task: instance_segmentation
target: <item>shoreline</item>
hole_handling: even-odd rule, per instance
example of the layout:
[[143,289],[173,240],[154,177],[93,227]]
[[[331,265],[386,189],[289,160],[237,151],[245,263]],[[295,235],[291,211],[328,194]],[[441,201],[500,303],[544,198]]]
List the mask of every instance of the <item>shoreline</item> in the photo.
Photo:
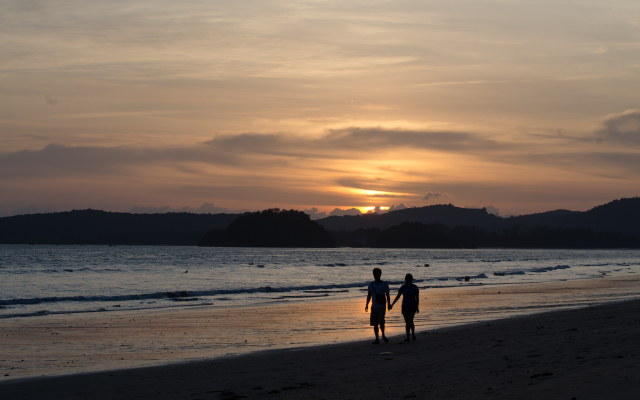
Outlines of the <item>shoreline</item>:
[[525,399],[548,398],[608,398],[627,399],[636,398],[640,385],[640,343],[636,340],[640,335],[640,299],[594,306],[486,321],[419,332],[417,341],[408,343],[401,341],[401,336],[393,335],[389,344],[371,345],[369,339],[310,347],[270,350],[224,358],[156,366],[41,378],[28,378],[0,383],[0,388],[7,399],[36,399],[47,393],[47,397],[100,399],[150,397],[160,399],[189,398],[219,398],[223,399],[256,398],[370,398],[376,394],[394,398],[428,397],[469,399],[483,397]]
[[[28,377],[55,376],[152,366],[217,359],[274,349],[304,348],[337,343],[349,343],[369,339],[372,335],[364,308],[365,295],[349,299],[327,299],[230,308],[202,307],[154,311],[42,316],[0,321],[0,336],[4,340],[0,352],[0,382],[9,382]],[[482,320],[496,320],[518,315],[534,314],[556,309],[570,309],[640,297],[640,278],[605,278],[496,286],[471,286],[421,290],[422,312],[416,316],[417,330],[430,332],[440,328],[454,327]],[[404,331],[404,323],[397,307],[387,315],[387,333],[392,336]]]

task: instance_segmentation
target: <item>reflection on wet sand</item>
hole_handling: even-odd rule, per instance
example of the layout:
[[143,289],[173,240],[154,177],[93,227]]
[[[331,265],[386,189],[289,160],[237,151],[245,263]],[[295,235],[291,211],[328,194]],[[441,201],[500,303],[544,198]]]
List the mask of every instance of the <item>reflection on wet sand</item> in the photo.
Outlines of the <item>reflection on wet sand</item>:
[[[58,315],[0,320],[0,336],[4,340],[0,351],[0,370],[3,380],[32,376],[54,375],[162,364],[228,356],[269,349],[300,347],[369,339],[370,330],[364,308],[366,294],[344,300],[292,301],[261,306],[227,308],[208,306],[179,309],[130,312]],[[639,297],[640,279],[607,278],[530,284],[421,289],[421,312],[415,319],[417,331],[421,331],[482,320],[501,318],[563,308],[573,308],[606,302]],[[390,337],[402,334],[404,325],[399,309],[387,313],[387,329]]]

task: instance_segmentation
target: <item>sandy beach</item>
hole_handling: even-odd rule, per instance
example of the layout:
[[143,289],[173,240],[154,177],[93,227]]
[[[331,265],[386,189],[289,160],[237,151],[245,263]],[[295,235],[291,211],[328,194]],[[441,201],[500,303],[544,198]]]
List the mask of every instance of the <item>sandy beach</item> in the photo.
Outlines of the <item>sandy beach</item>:
[[64,398],[69,399],[129,399],[144,398],[169,399],[312,398],[322,399],[419,398],[448,399],[636,399],[640,389],[640,365],[637,358],[640,353],[640,300],[466,325],[420,333],[417,341],[406,343],[395,335],[390,343],[374,346],[365,341],[290,350],[276,350],[218,360],[50,378],[31,379],[1,384],[2,399]]
[[[372,335],[364,308],[365,292],[357,296],[345,299],[302,301],[281,301],[255,306],[236,307],[212,306],[148,310],[46,315],[24,318],[0,319],[0,382],[29,377],[39,377],[153,366],[234,356],[259,351],[350,342],[369,339]],[[482,321],[536,313],[557,309],[582,307],[601,303],[639,298],[640,278],[606,278],[491,286],[482,285],[424,289],[421,293],[422,312],[415,317],[418,330],[424,331]],[[387,314],[387,334],[396,335],[404,331],[404,324],[398,306]]]
[[[418,322],[418,341],[405,343],[398,334],[403,331],[397,317],[390,321],[391,343],[372,346],[370,329],[360,322],[353,330],[337,330],[349,318],[363,319],[360,301],[347,304],[324,302],[245,310],[234,313],[227,309],[224,321],[233,324],[246,319],[255,322],[259,315],[268,327],[277,324],[297,322],[300,328],[315,324],[326,325],[326,330],[301,330],[291,333],[288,347],[216,358],[205,358],[212,353],[197,351],[204,359],[184,363],[138,368],[129,368],[155,351],[156,363],[170,361],[174,351],[194,351],[194,342],[215,324],[216,314],[208,310],[192,310],[171,326],[178,314],[157,314],[144,321],[111,321],[110,327],[90,325],[105,321],[105,316],[85,316],[85,329],[61,330],[61,320],[52,333],[43,322],[53,323],[54,319],[2,326],[4,350],[24,346],[22,354],[39,358],[44,364],[38,372],[74,371],[73,363],[58,359],[47,368],[46,357],[55,357],[55,348],[43,342],[45,336],[67,337],[64,347],[77,346],[76,352],[89,350],[89,342],[109,342],[93,352],[100,355],[97,367],[113,366],[111,371],[87,373],[85,368],[78,368],[79,373],[64,376],[14,379],[0,383],[2,399],[73,398],[238,399],[243,398],[324,398],[365,399],[382,396],[389,398],[455,398],[572,399],[598,398],[635,399],[640,388],[640,366],[636,360],[640,350],[640,301],[634,300],[553,312],[444,327],[429,326],[425,318]],[[554,292],[573,290],[577,294],[592,285],[609,286],[619,291],[637,290],[637,280],[602,280],[586,282],[560,282],[546,286],[544,297],[533,286],[504,288],[497,292],[492,288],[476,288],[467,292],[429,294],[430,306],[423,310],[422,316],[434,315],[439,308],[451,311],[451,302],[460,310],[471,301],[493,302],[536,293],[538,301]],[[289,339],[268,336],[268,329],[250,331],[248,326],[236,326],[236,341],[263,342]],[[150,342],[148,352],[131,352],[129,341],[145,341],[162,335],[174,336],[162,347]],[[214,348],[221,336],[213,334],[198,340]],[[167,343],[178,341],[178,333],[183,336],[183,349]],[[329,334],[338,343],[318,346],[313,343],[328,343]],[[102,330],[98,339],[91,333],[94,328]],[[21,360],[4,360],[18,366]],[[121,340],[124,347],[113,345]],[[27,324],[41,324],[37,329]]]

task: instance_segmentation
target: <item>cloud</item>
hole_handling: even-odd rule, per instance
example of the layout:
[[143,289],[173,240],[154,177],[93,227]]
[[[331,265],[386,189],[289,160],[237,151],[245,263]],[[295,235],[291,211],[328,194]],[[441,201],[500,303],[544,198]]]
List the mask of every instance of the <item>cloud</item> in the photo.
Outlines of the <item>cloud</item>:
[[[599,133],[583,129],[595,116],[637,105],[637,19],[637,2],[623,1],[612,7],[604,2],[553,2],[553,12],[532,0],[516,2],[417,2],[413,1],[353,2],[310,1],[293,4],[285,0],[228,2],[195,0],[151,1],[3,0],[0,5],[2,45],[0,105],[0,199],[10,208],[56,197],[55,206],[102,204],[199,204],[206,199],[231,208],[267,206],[324,207],[373,205],[378,201],[420,201],[425,187],[456,195],[460,202],[483,204],[518,193],[518,202],[527,203],[526,184],[536,196],[565,200],[582,188],[609,194],[638,189],[638,161],[634,111],[609,116]],[[537,136],[561,128],[568,135],[602,139],[598,154],[589,154],[596,146],[575,140]],[[369,197],[363,192],[333,185],[341,177],[360,182],[360,189],[389,193],[386,198]],[[189,198],[179,190],[209,194]],[[628,145],[617,153],[607,144]],[[397,170],[381,171],[383,161]],[[390,198],[405,192],[415,198]]]
[[410,208],[406,206],[405,203],[401,203],[397,205],[392,205],[390,206],[388,211],[396,211],[405,209]]
[[437,192],[428,192],[423,198],[423,200],[428,200],[441,197],[444,194]]
[[610,114],[603,122],[604,127],[596,132],[597,138],[600,142],[610,140],[626,145],[636,145],[640,144],[640,110],[626,110],[625,112],[617,114]]
[[384,193],[380,194],[367,194],[366,196],[370,198],[403,198],[410,197],[412,196],[403,195],[399,195]]
[[159,165],[169,163],[189,163],[200,162],[213,165],[234,165],[240,161],[232,155],[217,152],[205,146],[177,147],[176,148],[130,147],[67,146],[56,144],[51,144],[40,150],[24,150],[7,153],[0,153],[0,176],[12,177],[27,176],[62,176],[69,171],[83,174],[100,173],[113,173],[120,172],[127,168],[139,166]]
[[327,216],[327,213],[323,211],[324,212],[319,212],[318,208],[314,207],[312,208],[303,210],[304,213],[308,214],[311,218],[313,220],[324,218]]
[[478,133],[447,131],[413,130],[377,128],[350,127],[342,129],[328,129],[325,134],[319,137],[306,137],[283,134],[269,134],[247,133],[236,135],[222,135],[205,143],[211,146],[223,150],[232,152],[255,153],[281,155],[310,156],[334,158],[343,157],[345,152],[352,154],[352,159],[359,159],[363,154],[367,156],[373,151],[407,148],[476,153],[483,149],[497,150],[511,148],[509,144],[491,140]]
[[332,206],[346,200],[354,199],[343,194],[311,188],[302,187],[285,187],[281,182],[287,182],[289,186],[291,182],[281,180],[277,177],[267,177],[263,179],[253,180],[248,177],[239,178],[234,176],[235,185],[218,185],[212,182],[199,184],[174,184],[160,189],[159,194],[163,196],[169,196],[177,192],[185,196],[199,198],[208,198],[224,200],[235,203],[239,201],[250,202],[260,199],[261,208],[277,207],[284,208],[286,204],[297,205],[314,204],[320,206]]
[[486,209],[487,213],[499,216],[499,209],[494,207],[490,205],[483,207]]
[[[375,199],[392,201],[435,200],[454,192],[460,201],[477,202],[492,202],[488,189],[503,190],[507,182],[511,194],[527,197],[514,167],[530,176],[539,191],[557,192],[557,182],[571,180],[573,191],[589,185],[575,178],[630,180],[640,173],[640,160],[634,152],[572,141],[590,149],[567,146],[555,146],[546,152],[527,141],[496,144],[485,135],[480,133],[352,127],[338,130],[327,130],[321,135],[294,135],[286,133],[219,135],[208,141],[190,145],[167,147],[155,146],[151,143],[134,146],[76,146],[50,144],[38,150],[23,150],[0,153],[0,177],[4,187],[4,205],[16,208],[30,204],[32,198],[57,198],[45,204],[35,204],[41,207],[53,204],[64,209],[93,207],[115,201],[126,204],[153,203],[160,197],[164,204],[191,204],[206,198],[230,208],[302,207],[312,204],[318,207],[333,207],[337,204],[356,206],[379,204]],[[600,133],[609,141],[633,140],[640,111],[628,111],[608,117]],[[224,212],[224,210],[200,211],[196,208],[139,207],[136,212]],[[557,171],[552,182],[535,180],[540,173],[531,166]],[[439,192],[421,192],[425,186],[439,188]],[[479,173],[486,178],[479,189],[476,184]],[[71,204],[69,199],[81,197],[89,200]],[[88,191],[103,204],[89,199]],[[463,152],[474,156],[463,158]]]
[[366,197],[373,198],[399,198],[414,197],[416,196],[411,194],[416,188],[415,182],[407,182],[402,180],[398,177],[390,178],[379,178],[381,177],[372,178],[367,176],[361,177],[354,177],[350,176],[337,179],[334,182],[341,187],[357,189],[378,191],[384,193],[371,193],[365,194]]
[[248,133],[231,136],[219,136],[200,145],[166,148],[131,146],[104,147],[100,146],[68,146],[57,144],[50,144],[39,150],[22,150],[0,154],[0,176],[58,175],[66,171],[73,171],[84,174],[117,172],[129,167],[167,164],[203,163],[211,165],[250,166],[277,162],[286,163],[285,159],[256,159],[253,155],[277,156],[294,158],[339,159],[370,159],[372,151],[387,151],[401,148],[447,150],[462,152],[466,149],[475,151],[483,147],[498,148],[497,144],[470,133],[391,130],[379,128],[349,128],[329,131],[324,136],[313,138],[283,134],[264,134]]
[[329,216],[344,216],[349,215],[353,216],[356,215],[361,215],[362,213],[359,209],[355,208],[347,209],[343,210],[338,208],[335,208],[334,210],[330,212]]
[[[246,171],[261,171],[267,168],[293,168],[306,160],[338,160],[369,161],[382,157],[389,152],[410,150],[417,161],[421,152],[443,152],[460,156],[465,154],[492,161],[508,164],[527,162],[531,164],[560,165],[577,162],[582,163],[581,154],[565,154],[562,158],[538,152],[532,143],[499,142],[479,133],[464,132],[351,127],[343,129],[329,129],[321,136],[297,135],[282,133],[245,133],[234,135],[219,135],[208,141],[192,145],[165,147],[143,146],[71,146],[52,143],[39,150],[24,150],[0,153],[0,177],[14,178],[31,176],[48,177],[72,173],[83,175],[92,174],[130,174],[131,168],[158,166],[173,168],[187,173],[202,174],[196,164],[207,166],[233,167]],[[640,111],[630,111],[607,118],[605,128],[597,133],[610,140],[640,143]],[[401,193],[414,193],[415,181],[411,179],[412,190],[401,190],[404,185],[396,176],[392,179],[364,179],[360,176],[341,176],[334,180],[340,186],[385,192],[368,194],[373,197],[402,197]],[[444,195],[438,192],[425,194],[422,199],[427,200]]]
[[[360,215],[363,213],[357,208],[345,209],[336,208],[328,214],[331,216]],[[393,211],[405,209],[409,208],[403,203],[396,205],[392,205],[386,210],[381,209],[381,206],[377,206],[372,210],[367,211],[368,214],[375,213],[380,214],[384,214],[388,212]],[[304,212],[310,215],[312,219],[316,219],[323,218],[327,216],[327,212],[321,212],[319,213],[317,208],[315,206],[309,210],[304,210]]]

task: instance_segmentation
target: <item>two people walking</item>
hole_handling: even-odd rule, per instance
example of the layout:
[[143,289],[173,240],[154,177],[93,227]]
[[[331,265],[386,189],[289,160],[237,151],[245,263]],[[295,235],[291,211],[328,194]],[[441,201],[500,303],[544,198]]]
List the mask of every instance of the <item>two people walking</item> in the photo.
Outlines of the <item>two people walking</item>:
[[417,286],[413,284],[413,275],[407,274],[405,278],[405,284],[401,286],[396,297],[392,304],[390,300],[390,291],[388,283],[381,280],[382,271],[378,268],[373,268],[374,281],[369,283],[365,312],[368,312],[369,302],[372,301],[371,306],[370,325],[374,327],[374,333],[376,338],[373,344],[379,344],[379,333],[381,333],[383,342],[388,342],[389,340],[385,335],[385,318],[387,307],[390,312],[401,296],[403,296],[402,308],[402,312],[405,322],[406,337],[405,341],[416,340],[415,332],[414,317],[416,313],[419,313],[419,290]]

